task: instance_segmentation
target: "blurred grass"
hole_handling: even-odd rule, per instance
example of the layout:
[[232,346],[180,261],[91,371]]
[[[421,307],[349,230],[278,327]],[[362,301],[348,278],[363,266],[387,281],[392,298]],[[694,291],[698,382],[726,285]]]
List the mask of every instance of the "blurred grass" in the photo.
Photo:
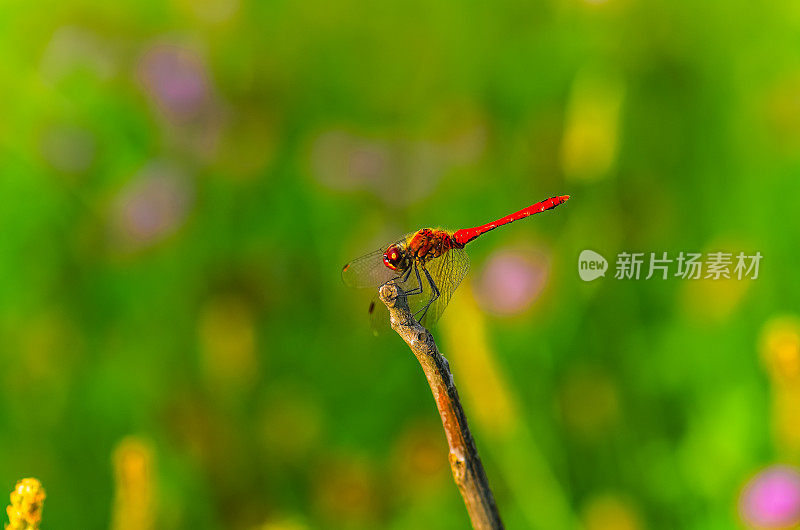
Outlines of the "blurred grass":
[[[396,336],[370,337],[365,296],[345,290],[338,277],[342,263],[421,226],[465,227],[488,221],[551,195],[569,193],[574,199],[559,209],[493,233],[470,248],[476,292],[496,251],[524,248],[546,258],[543,290],[530,296],[525,309],[502,317],[478,307],[489,365],[512,401],[509,437],[480,420],[481,400],[470,403],[477,441],[508,527],[548,526],[546,496],[560,490],[568,517],[588,528],[729,528],[735,525],[737,496],[744,482],[768,462],[798,463],[791,427],[798,380],[773,376],[800,355],[792,346],[780,350],[790,361],[764,369],[759,352],[770,321],[797,313],[798,199],[800,56],[796,43],[800,11],[793,2],[579,1],[472,3],[250,2],[243,0],[6,3],[0,19],[0,349],[0,477],[38,476],[49,490],[45,524],[53,528],[107,528],[122,503],[112,460],[123,440],[140,440],[152,453],[153,528],[452,528],[467,525],[466,513],[445,465],[445,445],[423,377]],[[585,285],[574,272],[576,257],[586,247],[610,258],[620,251],[664,252],[761,251],[760,279],[751,282],[617,281],[610,276]],[[464,287],[443,319],[443,345],[465,395],[482,395],[467,374],[476,367],[456,340],[472,296]]]

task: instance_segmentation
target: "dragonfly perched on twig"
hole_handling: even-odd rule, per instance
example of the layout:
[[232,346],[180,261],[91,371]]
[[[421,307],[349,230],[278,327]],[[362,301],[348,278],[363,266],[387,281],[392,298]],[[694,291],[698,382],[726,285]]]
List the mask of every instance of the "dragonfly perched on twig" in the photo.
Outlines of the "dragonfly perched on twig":
[[[399,285],[408,297],[409,306],[416,319],[425,327],[435,324],[448,304],[453,293],[465,276],[469,268],[469,259],[464,247],[479,236],[496,228],[537,213],[552,209],[568,200],[570,195],[552,197],[494,221],[477,227],[452,231],[436,228],[423,228],[397,241],[350,262],[343,267],[342,278],[346,285],[357,288],[375,288],[392,281]],[[370,312],[376,307],[373,300]]]

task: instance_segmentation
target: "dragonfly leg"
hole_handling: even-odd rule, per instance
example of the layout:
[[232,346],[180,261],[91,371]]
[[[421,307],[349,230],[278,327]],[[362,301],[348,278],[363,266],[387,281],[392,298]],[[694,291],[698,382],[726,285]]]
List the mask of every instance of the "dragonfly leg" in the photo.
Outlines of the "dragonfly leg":
[[[421,277],[416,262],[412,266],[407,268],[399,275],[384,283],[383,286],[393,281],[396,281],[400,283],[405,283],[410,277],[412,270],[415,272],[418,285],[410,290],[405,292],[405,295],[417,295],[423,292]],[[373,314],[374,306],[370,305],[370,314]],[[407,326],[412,326],[411,322],[403,324]]]
[[[423,293],[423,286],[417,263],[415,261],[412,266],[407,268],[401,275],[396,278],[400,283],[404,283],[409,280],[412,269],[415,273],[417,281],[417,286],[404,292],[406,296],[411,295],[417,295]],[[402,325],[409,326],[413,326],[413,318],[412,321],[406,322]]]
[[425,306],[415,313],[415,318],[417,314],[422,313],[418,320],[421,321],[425,316],[429,308],[433,302],[439,298],[440,292],[428,270],[424,267],[422,267],[423,271],[430,286],[432,290],[432,294]]
[[380,285],[379,288],[392,282],[396,282],[403,283],[407,281],[410,275],[412,269],[413,268],[409,267],[400,274],[394,277]]
[[412,271],[412,267],[410,267],[403,271],[403,272],[397,279],[402,283],[406,282],[408,279]]
[[[422,287],[422,279],[419,274],[419,268],[415,262],[414,265],[414,271],[417,276],[417,286],[410,290],[406,291],[406,295],[410,295],[412,296],[416,294],[421,294],[423,290]],[[409,266],[409,274],[411,273],[411,269]],[[421,270],[425,270],[424,266]]]

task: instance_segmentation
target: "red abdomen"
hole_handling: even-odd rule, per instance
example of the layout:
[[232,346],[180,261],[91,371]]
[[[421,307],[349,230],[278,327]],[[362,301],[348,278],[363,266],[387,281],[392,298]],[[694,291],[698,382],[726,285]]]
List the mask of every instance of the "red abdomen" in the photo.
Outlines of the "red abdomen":
[[462,229],[455,232],[452,237],[455,244],[463,246],[481,235],[498,227],[546,210],[552,209],[570,199],[568,195],[562,196],[555,196],[539,202],[512,214],[508,215],[493,222],[480,226],[468,229]]

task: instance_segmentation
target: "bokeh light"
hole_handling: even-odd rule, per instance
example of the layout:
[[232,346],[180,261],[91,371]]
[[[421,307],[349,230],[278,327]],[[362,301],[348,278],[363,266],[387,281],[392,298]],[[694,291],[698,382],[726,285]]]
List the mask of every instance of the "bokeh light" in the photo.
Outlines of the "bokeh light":
[[402,140],[392,141],[378,137],[370,138],[338,130],[322,132],[313,140],[309,156],[311,160],[311,170],[321,184],[336,190],[368,190],[387,203],[397,206],[415,203],[433,192],[448,162],[443,158],[440,147],[426,141],[416,141]]
[[800,317],[788,316],[775,317],[766,323],[762,331],[760,348],[762,359],[767,369],[768,373],[775,383],[779,385],[800,383]]
[[89,28],[75,25],[65,25],[56,29],[46,47],[41,60],[40,67],[42,78],[51,83],[57,83],[70,76],[82,71],[88,71],[99,79],[108,79],[114,75],[118,67],[117,54],[120,50],[108,39]]
[[361,524],[373,524],[380,510],[379,501],[379,485],[376,478],[371,472],[366,463],[359,459],[342,457],[338,458],[334,457],[325,464],[316,477],[315,498],[315,506],[325,520],[331,521],[330,525],[339,520],[357,521]]
[[644,528],[635,508],[628,499],[622,496],[607,493],[591,498],[583,510],[583,522],[585,530],[639,530]]
[[189,49],[174,45],[165,44],[151,47],[141,58],[139,75],[150,96],[162,112],[170,119],[180,123],[189,121],[196,117],[209,105],[211,98],[208,76],[205,66],[201,59]]
[[595,68],[587,68],[578,75],[573,84],[568,117],[561,152],[563,170],[568,178],[575,180],[592,180],[607,176],[615,160],[617,152],[619,117],[624,94],[624,87],[618,75],[612,71]]
[[397,486],[405,495],[410,496],[422,497],[431,495],[431,490],[435,490],[448,487],[449,476],[450,470],[447,459],[442,457],[448,450],[443,433],[438,425],[432,422],[427,422],[409,426],[398,439],[395,444],[392,466],[392,473],[397,482]]
[[543,251],[523,251],[508,249],[497,251],[488,258],[477,282],[476,295],[483,309],[498,315],[513,315],[528,309],[540,295],[548,280],[550,263]]
[[[7,2],[0,17],[0,198],[0,471],[8,492],[21,477],[37,477],[49,493],[42,528],[283,529],[465,528],[468,516],[450,474],[439,418],[418,366],[394,332],[373,338],[366,309],[375,292],[353,293],[340,282],[342,264],[422,227],[469,228],[551,196],[572,195],[565,206],[494,230],[465,248],[473,264],[432,333],[449,362],[507,528],[726,529],[791,513],[795,469],[800,463],[800,282],[796,281],[800,143],[800,8],[796,2],[640,2],[629,0],[407,4],[225,0],[114,2]],[[619,252],[762,252],[758,280],[614,279],[612,270],[591,282],[581,281],[574,261],[587,248],[614,262]]]
[[200,319],[198,332],[201,349],[201,358],[206,377],[212,387],[221,387],[228,392],[233,388],[241,389],[253,383],[258,374],[258,360],[256,356],[257,339],[253,312],[248,302],[235,295],[219,295],[205,304]]
[[113,231],[117,245],[123,249],[135,249],[155,243],[167,237],[177,231],[185,221],[194,200],[194,191],[188,176],[174,165],[154,161],[141,169],[119,193],[114,203],[113,218]]
[[154,528],[154,515],[155,511],[153,503],[155,498],[154,485],[154,457],[151,445],[140,437],[129,437],[119,442],[115,450],[113,459],[115,487],[115,494],[113,518],[112,526],[113,530],[143,530]]
[[800,523],[800,475],[794,467],[775,465],[761,471],[746,484],[740,496],[739,504],[741,516],[745,522],[759,528],[786,528]]
[[608,433],[620,419],[620,400],[616,385],[609,375],[596,368],[586,367],[579,367],[567,375],[562,387],[559,398],[560,409],[565,426],[579,439],[593,440]]

